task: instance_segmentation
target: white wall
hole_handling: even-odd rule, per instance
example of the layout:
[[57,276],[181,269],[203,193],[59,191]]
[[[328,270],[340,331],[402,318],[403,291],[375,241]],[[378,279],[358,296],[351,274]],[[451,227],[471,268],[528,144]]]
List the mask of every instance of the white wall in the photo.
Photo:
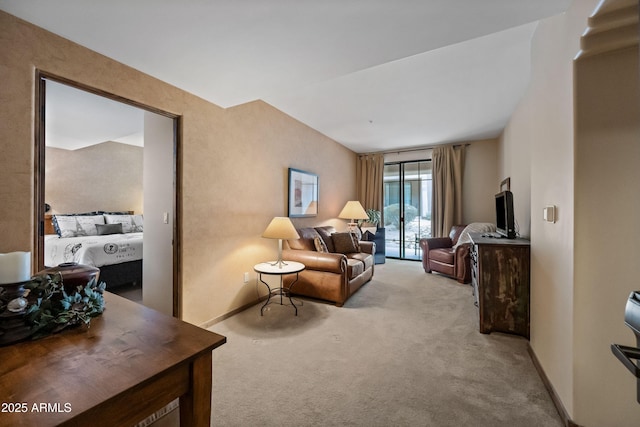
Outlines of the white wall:
[[[175,219],[174,206],[173,158],[174,154],[174,123],[172,119],[148,112],[144,113],[144,163],[143,168],[144,204],[143,284],[143,304],[169,315],[173,315],[173,227]],[[169,223],[165,223],[165,212]]]

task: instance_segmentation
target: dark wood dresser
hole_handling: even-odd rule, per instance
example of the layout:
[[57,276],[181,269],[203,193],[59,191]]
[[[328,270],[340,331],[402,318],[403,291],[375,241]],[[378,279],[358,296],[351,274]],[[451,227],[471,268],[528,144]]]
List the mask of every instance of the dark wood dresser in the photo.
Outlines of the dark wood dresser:
[[472,245],[471,256],[471,271],[475,300],[479,315],[479,332],[484,333],[489,333],[493,331],[516,334],[529,338],[530,330],[530,241],[521,238],[513,239],[485,237],[481,234],[471,234]]

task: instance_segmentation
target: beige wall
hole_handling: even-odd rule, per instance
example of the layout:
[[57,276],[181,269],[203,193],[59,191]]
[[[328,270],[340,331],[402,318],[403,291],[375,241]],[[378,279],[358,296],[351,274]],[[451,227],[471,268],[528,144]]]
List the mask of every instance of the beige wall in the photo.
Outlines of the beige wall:
[[[186,155],[184,170],[194,171],[185,177],[185,187],[191,190],[185,195],[184,254],[190,261],[184,265],[184,276],[202,285],[199,292],[185,292],[184,307],[197,312],[213,312],[218,316],[256,299],[256,284],[252,265],[277,257],[277,241],[259,238],[273,216],[287,216],[287,188],[288,168],[292,167],[319,174],[319,217],[292,219],[296,226],[306,226],[320,224],[333,225],[340,229],[346,229],[346,222],[336,218],[346,201],[355,197],[355,154],[263,102],[254,102],[227,110],[225,124],[211,141]],[[248,284],[243,284],[243,272],[249,272],[251,279]]]
[[[596,0],[591,7],[547,19],[540,23],[533,39],[531,81],[525,96],[518,106],[503,134],[501,141],[499,174],[503,178],[509,176],[514,194],[515,215],[522,235],[531,238],[531,346],[569,414],[573,413],[573,162],[572,61],[579,48],[579,37],[585,27],[588,14],[595,6]],[[558,222],[551,224],[542,222],[542,208],[547,204],[558,205]],[[569,19],[578,14],[577,24],[572,26]]]
[[640,289],[640,249],[637,244],[640,233],[640,107],[640,74],[638,45],[631,48],[578,59],[576,66],[576,119],[575,246],[574,319],[575,371],[575,420],[580,424],[592,426],[640,426],[640,405],[636,401],[636,379],[612,354],[609,347],[612,342],[636,347],[634,334],[624,323],[624,307],[631,291]]
[[499,190],[500,180],[497,174],[497,157],[498,139],[489,139],[487,140],[474,141],[466,148],[463,190],[463,222],[467,224],[474,222],[486,222],[495,223],[495,209],[494,196]]
[[500,152],[498,156],[498,183],[508,178],[514,201],[514,216],[516,232],[522,237],[529,238],[531,221],[530,215],[531,179],[531,154],[530,150],[531,138],[530,130],[526,129],[529,125],[528,121],[531,114],[527,105],[519,105],[499,140]]
[[50,147],[46,148],[46,171],[45,202],[51,205],[52,213],[71,213],[104,210],[105,211],[127,211],[132,210],[136,213],[143,213],[143,197],[142,174],[143,148],[114,142],[107,142],[72,151]]
[[0,86],[0,179],[4,184],[0,193],[0,232],[4,238],[0,241],[0,252],[33,249],[33,170],[35,69],[40,69],[81,83],[182,117],[183,170],[181,196],[183,207],[182,249],[183,318],[200,325],[256,300],[255,274],[249,284],[243,284],[243,272],[251,272],[254,264],[274,257],[276,250],[275,242],[260,238],[261,233],[273,216],[286,214],[286,177],[288,166],[319,173],[320,209],[318,218],[295,221],[300,224],[327,223],[344,226],[336,217],[345,202],[355,197],[355,153],[262,102],[256,102],[226,110],[4,13],[0,11],[0,74],[3,80]]
[[[632,164],[638,160],[638,125],[637,62],[627,54],[625,59],[603,54],[598,70],[583,71],[584,76],[574,82],[574,59],[580,48],[580,37],[587,26],[588,17],[598,4],[598,0],[575,0],[566,14],[544,20],[539,25],[533,40],[532,57],[533,70],[529,87],[503,134],[498,155],[500,177],[510,176],[521,232],[531,237],[531,346],[570,417],[582,426],[638,426],[640,407],[635,400],[635,385],[632,377],[610,352],[609,345],[616,340],[633,345],[631,332],[623,324],[624,304],[631,289],[637,286],[638,269],[628,258],[638,259],[639,253],[628,236],[638,235],[638,171]],[[542,219],[542,208],[550,204],[558,206],[557,223],[545,223]],[[623,215],[613,217],[603,215],[602,204],[608,204]],[[620,220],[620,235],[611,234],[605,229]],[[574,95],[583,102],[577,105],[578,117],[574,117]],[[615,90],[615,96],[605,97],[602,87]],[[636,118],[622,125],[621,116]],[[620,250],[609,247],[612,241],[622,245]],[[575,119],[578,131],[574,132]]]

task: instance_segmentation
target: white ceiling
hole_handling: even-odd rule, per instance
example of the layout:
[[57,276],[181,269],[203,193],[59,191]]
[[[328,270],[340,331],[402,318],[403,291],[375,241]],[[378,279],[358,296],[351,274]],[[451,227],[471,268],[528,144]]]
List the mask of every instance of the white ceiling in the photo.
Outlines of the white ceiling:
[[226,108],[260,98],[357,152],[390,150],[498,136],[527,86],[529,71],[530,41],[538,20],[566,11],[571,0],[193,0],[186,2],[164,0],[0,0],[1,9]]
[[58,83],[49,80],[46,84],[45,133],[45,144],[50,147],[74,150],[108,141],[114,141],[143,147],[144,137],[143,131],[144,117],[144,111],[140,109]]

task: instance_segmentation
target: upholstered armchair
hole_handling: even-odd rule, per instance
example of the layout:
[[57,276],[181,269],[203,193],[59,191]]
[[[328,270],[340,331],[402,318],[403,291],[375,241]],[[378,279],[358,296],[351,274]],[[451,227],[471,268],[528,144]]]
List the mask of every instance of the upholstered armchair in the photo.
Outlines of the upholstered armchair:
[[426,238],[420,239],[420,246],[422,250],[422,261],[425,272],[430,273],[434,271],[456,279],[461,283],[470,283],[471,279],[470,262],[470,255],[471,243],[464,243],[457,245],[459,239],[466,225],[456,225],[452,227],[448,237],[434,238]]

